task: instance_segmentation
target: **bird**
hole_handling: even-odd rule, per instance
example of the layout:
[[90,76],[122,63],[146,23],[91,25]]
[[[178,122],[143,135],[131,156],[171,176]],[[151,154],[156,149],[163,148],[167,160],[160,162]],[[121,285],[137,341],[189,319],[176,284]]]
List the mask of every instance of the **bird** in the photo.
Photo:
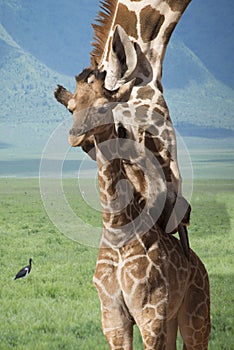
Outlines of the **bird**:
[[16,279],[28,277],[26,276],[30,273],[32,265],[32,261],[33,261],[31,257],[29,260],[29,265],[26,266],[21,269],[16,275],[14,279],[16,280]]

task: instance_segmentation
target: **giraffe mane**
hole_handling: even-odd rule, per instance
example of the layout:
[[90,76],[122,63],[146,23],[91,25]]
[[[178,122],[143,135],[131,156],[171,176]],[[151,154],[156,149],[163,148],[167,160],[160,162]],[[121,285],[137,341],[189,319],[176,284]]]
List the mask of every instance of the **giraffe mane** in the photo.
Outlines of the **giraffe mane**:
[[100,62],[106,43],[113,20],[118,0],[102,0],[104,1],[100,1],[100,12],[99,10],[96,20],[95,18],[96,23],[92,24],[92,26],[94,30],[94,35],[93,37],[95,41],[91,43],[93,47],[94,47],[91,53],[91,61],[92,65],[98,65]]

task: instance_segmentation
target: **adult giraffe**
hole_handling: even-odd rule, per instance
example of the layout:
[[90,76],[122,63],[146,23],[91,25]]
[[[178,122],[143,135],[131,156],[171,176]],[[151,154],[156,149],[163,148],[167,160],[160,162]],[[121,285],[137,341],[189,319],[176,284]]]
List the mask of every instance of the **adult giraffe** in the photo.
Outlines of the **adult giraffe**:
[[[95,48],[91,54],[92,67],[98,66],[99,70],[106,72],[105,86],[108,90],[113,91],[134,78],[135,82],[129,101],[118,105],[113,111],[116,123],[124,122],[129,138],[143,144],[160,159],[167,187],[167,199],[158,222],[163,230],[168,233],[174,233],[178,231],[185,255],[189,258],[189,242],[186,228],[189,224],[191,207],[182,195],[182,183],[177,160],[177,152],[175,132],[170,118],[169,111],[163,96],[163,89],[161,84],[163,59],[170,36],[190,0],[143,0],[139,1],[125,0],[107,0],[102,3],[102,10],[99,14],[98,20],[102,25],[94,25],[96,43],[94,43]],[[91,136],[84,147],[86,151],[94,146]],[[70,144],[76,146],[75,137],[70,137]],[[127,170],[133,175],[132,165],[130,163]],[[72,103],[71,99],[69,109],[73,109]]]

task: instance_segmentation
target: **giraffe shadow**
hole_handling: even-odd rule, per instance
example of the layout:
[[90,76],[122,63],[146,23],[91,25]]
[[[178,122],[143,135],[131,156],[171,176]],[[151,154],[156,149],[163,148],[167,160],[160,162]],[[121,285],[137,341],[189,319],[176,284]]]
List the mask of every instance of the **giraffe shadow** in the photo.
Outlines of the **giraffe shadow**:
[[[214,348],[220,348],[221,350],[223,344],[227,344],[226,345],[225,349],[229,349],[233,348],[233,288],[233,283],[234,277],[232,273],[225,273],[225,270],[223,274],[210,274],[209,277],[210,281],[211,299],[211,316],[212,324],[210,338],[210,345],[213,345]],[[228,253],[231,255],[231,252]]]
[[207,195],[201,193],[192,198],[192,207],[191,224],[189,228],[189,232],[197,236],[202,235],[218,235],[222,236],[230,234],[231,229],[231,220],[230,216],[228,212],[228,205],[222,202],[215,199],[213,194]]

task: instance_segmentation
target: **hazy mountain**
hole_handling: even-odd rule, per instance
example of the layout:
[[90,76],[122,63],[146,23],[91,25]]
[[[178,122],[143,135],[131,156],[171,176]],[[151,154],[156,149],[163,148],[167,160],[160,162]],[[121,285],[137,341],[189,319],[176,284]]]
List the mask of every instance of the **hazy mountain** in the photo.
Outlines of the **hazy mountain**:
[[[94,21],[98,11],[99,0],[43,0],[39,1],[23,0],[0,0],[0,21],[8,32],[21,47],[32,54],[50,68],[63,74],[73,76],[89,63],[88,55],[90,51],[93,32],[91,25]],[[234,65],[233,14],[234,4],[232,0],[223,0],[221,5],[218,1],[208,0],[192,0],[176,28],[175,33],[200,59],[214,76],[227,85],[234,88]],[[183,79],[181,74],[176,81],[180,84]],[[167,84],[176,84],[171,78]],[[170,61],[173,62],[173,56]],[[174,38],[173,34],[172,43]]]
[[[233,117],[234,97],[234,91],[216,79],[214,77],[195,54],[189,49],[178,39],[171,42],[168,48],[168,62],[164,73],[165,87],[165,95],[168,101],[172,118],[176,125],[182,125],[191,124],[208,128],[221,128],[234,129]],[[167,84],[170,79],[171,84]]]
[[6,30],[23,49],[29,52],[42,62],[52,69],[66,75],[73,76],[83,68],[89,64],[88,54],[91,50],[91,44],[93,32],[91,25],[98,12],[98,1],[90,0],[43,0],[39,1],[23,0],[0,0],[0,21]]
[[[55,100],[53,96],[54,87],[59,83],[74,91],[75,83],[73,76],[89,63],[90,42],[92,37],[92,30],[90,24],[97,12],[93,5],[93,1],[72,1],[56,0],[36,2],[28,0],[0,0],[0,19],[2,23],[0,27],[0,102],[1,106],[0,117],[0,148],[8,148],[13,157],[16,151],[40,152],[52,131],[65,118],[69,118],[69,114]],[[191,136],[201,132],[203,136],[209,136],[210,129],[219,128],[233,129],[234,92],[215,78],[198,57],[183,42],[178,35],[174,35],[168,49],[164,66],[164,80],[165,94],[170,110],[172,118],[176,126],[183,127]],[[65,72],[72,76],[60,74]],[[83,29],[77,32],[78,27]]]
[[227,85],[234,89],[234,42],[233,38],[234,26],[233,16],[234,10],[234,4],[233,0],[222,0],[222,2],[211,0],[192,0],[185,12],[176,30],[176,32],[183,41],[201,60],[215,77]]
[[22,147],[29,150],[31,152],[38,151],[47,140],[48,137],[53,130],[63,119],[63,115],[60,108],[53,95],[57,83],[62,82],[70,88],[74,90],[74,84],[71,78],[61,75],[51,70],[30,54],[19,47],[5,30],[0,25],[0,102],[1,106],[0,117],[0,148],[12,147],[12,152],[14,153],[15,148]]

